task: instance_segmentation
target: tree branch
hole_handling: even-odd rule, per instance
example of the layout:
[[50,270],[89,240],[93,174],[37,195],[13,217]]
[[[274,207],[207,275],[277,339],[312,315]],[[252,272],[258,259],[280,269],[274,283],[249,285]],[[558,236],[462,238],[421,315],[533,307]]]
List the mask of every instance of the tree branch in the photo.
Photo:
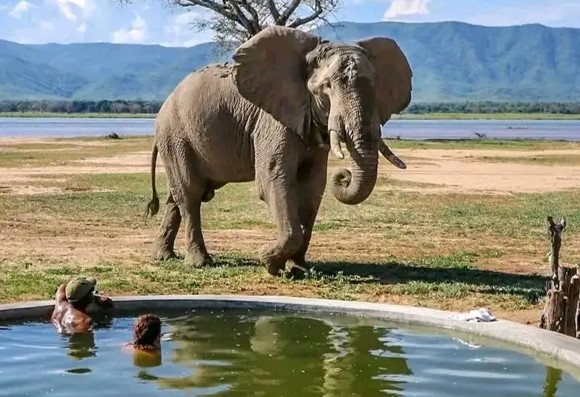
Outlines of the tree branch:
[[243,8],[248,11],[252,18],[251,23],[254,31],[253,34],[256,34],[262,30],[262,26],[260,24],[260,19],[258,13],[255,8],[248,3],[247,0],[240,0],[240,4],[241,3]]
[[303,18],[296,18],[293,22],[288,25],[288,27],[292,28],[296,28],[303,25],[313,21],[320,17],[323,12],[323,9],[321,4],[321,0],[315,0],[315,6],[314,6],[312,14],[309,15]]
[[268,0],[268,4],[269,10],[271,15],[274,20],[275,24],[280,25],[281,19],[280,20],[281,17],[279,12],[274,1],[275,0]]
[[226,5],[220,5],[217,3],[210,0],[173,0],[174,4],[184,7],[189,7],[198,6],[209,9],[223,16],[232,21],[236,22],[240,22],[235,14],[231,13]]
[[[251,21],[250,21],[239,7],[235,0],[223,0],[224,4],[231,10],[233,11],[233,15],[237,16],[238,21],[237,22],[241,24],[248,32],[253,32],[254,28]],[[193,0],[196,1],[198,0]]]
[[[334,11],[342,0],[157,0],[169,6],[198,10],[203,9],[207,11],[195,18],[197,31],[210,30],[214,31],[214,39],[221,48],[229,48],[250,38],[267,26],[272,25],[285,26],[294,28],[310,26],[315,22],[326,21],[326,17]],[[119,4],[133,4],[138,2],[132,0],[112,0]]]
[[301,4],[302,0],[292,0],[292,2],[281,15],[279,24],[282,25],[286,25],[287,22],[290,17],[296,10],[300,4]]

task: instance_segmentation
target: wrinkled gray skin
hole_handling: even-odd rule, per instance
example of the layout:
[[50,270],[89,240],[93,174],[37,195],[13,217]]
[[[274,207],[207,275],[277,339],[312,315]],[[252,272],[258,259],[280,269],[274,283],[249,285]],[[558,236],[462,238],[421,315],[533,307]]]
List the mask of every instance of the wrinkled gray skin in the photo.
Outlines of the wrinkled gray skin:
[[376,182],[379,151],[397,167],[406,168],[405,164],[395,156],[381,139],[380,126],[409,105],[411,97],[411,70],[406,58],[395,42],[386,38],[374,38],[349,45],[321,41],[319,37],[293,29],[278,26],[267,28],[240,46],[235,52],[233,65],[213,65],[186,76],[166,100],[157,116],[151,168],[153,197],[147,209],[154,215],[160,207],[155,187],[155,165],[158,152],[163,161],[170,191],[164,216],[153,247],[153,255],[160,260],[174,257],[174,243],[181,221],[186,225],[186,263],[197,267],[212,264],[204,243],[200,220],[200,204],[212,199],[216,190],[228,183],[255,181],[259,198],[267,203],[277,228],[277,242],[261,250],[261,258],[270,274],[277,275],[286,265],[291,269],[303,269],[313,226],[326,185],[329,145],[336,156],[343,158],[339,140],[344,143],[351,157],[352,171],[341,169],[332,176],[331,192],[340,202],[351,205],[361,203],[371,194]]

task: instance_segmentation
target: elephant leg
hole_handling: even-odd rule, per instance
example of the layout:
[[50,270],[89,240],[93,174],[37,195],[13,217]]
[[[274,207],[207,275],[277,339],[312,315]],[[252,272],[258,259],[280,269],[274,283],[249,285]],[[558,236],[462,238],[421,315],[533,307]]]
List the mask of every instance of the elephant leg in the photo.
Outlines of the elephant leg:
[[185,226],[186,242],[187,249],[186,250],[185,263],[194,267],[200,267],[212,265],[212,260],[206,249],[201,228],[201,194],[199,195],[188,195],[184,201],[180,206],[180,210],[182,214]]
[[301,227],[296,198],[296,192],[288,187],[292,183],[283,177],[270,180],[262,184],[260,197],[267,203],[272,216],[276,224],[277,234],[277,241],[273,245],[269,245],[263,248],[260,254],[260,258],[265,265],[268,272],[272,275],[278,276],[285,266],[287,260],[293,256],[301,247],[303,239],[303,233]]
[[312,230],[314,225],[320,203],[320,201],[317,203],[313,203],[307,207],[305,206],[300,208],[299,213],[300,220],[303,233],[303,240],[301,246],[295,254],[289,258],[287,265],[288,269],[292,271],[295,267],[299,271],[304,271],[308,269],[306,261],[306,253],[309,247],[312,234]]
[[309,246],[315,222],[325,190],[327,178],[327,150],[317,150],[317,154],[301,167],[299,169],[298,181],[297,188],[299,200],[299,215],[303,233],[303,241],[300,248],[290,259],[287,264],[289,270],[297,269],[298,272],[302,272],[307,269],[306,259],[305,259]]
[[164,216],[157,233],[156,239],[152,248],[152,254],[155,259],[161,260],[165,260],[176,257],[174,250],[174,244],[181,222],[181,214],[171,194],[168,194]]
[[206,249],[201,228],[201,206],[202,200],[206,191],[206,182],[199,171],[197,166],[197,162],[194,153],[186,147],[179,155],[168,156],[167,160],[164,159],[166,166],[166,173],[171,194],[177,207],[185,227],[185,263],[194,267],[201,267],[212,263],[211,258]]

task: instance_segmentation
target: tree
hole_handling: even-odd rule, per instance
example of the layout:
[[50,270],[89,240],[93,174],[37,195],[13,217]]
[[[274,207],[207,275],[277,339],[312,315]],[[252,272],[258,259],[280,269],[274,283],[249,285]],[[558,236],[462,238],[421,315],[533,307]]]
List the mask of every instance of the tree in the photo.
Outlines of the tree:
[[[196,8],[206,10],[205,16],[199,17],[194,20],[193,25],[197,31],[210,30],[214,31],[214,40],[222,50],[229,50],[258,33],[267,26],[275,25],[306,29],[313,28],[320,22],[328,22],[328,17],[339,8],[340,0],[160,0],[169,5],[193,10]],[[116,0],[122,4],[132,4],[134,0]]]

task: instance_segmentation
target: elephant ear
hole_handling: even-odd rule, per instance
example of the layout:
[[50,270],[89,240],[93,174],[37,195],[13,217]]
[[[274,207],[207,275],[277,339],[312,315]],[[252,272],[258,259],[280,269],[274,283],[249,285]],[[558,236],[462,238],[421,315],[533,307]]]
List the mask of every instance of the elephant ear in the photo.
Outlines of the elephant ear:
[[234,66],[234,80],[241,95],[250,102],[261,108],[272,116],[278,121],[299,135],[304,139],[309,120],[310,111],[309,104],[309,96],[306,83],[306,54],[316,47],[320,41],[319,37],[295,29],[279,26],[269,26],[239,46],[233,54]]
[[359,41],[355,44],[365,49],[377,73],[378,79],[378,85],[376,93],[377,101],[378,113],[381,125],[387,122],[393,114],[399,113],[407,107],[411,101],[412,81],[412,71],[407,59],[403,52],[394,40],[387,38],[378,37]]

